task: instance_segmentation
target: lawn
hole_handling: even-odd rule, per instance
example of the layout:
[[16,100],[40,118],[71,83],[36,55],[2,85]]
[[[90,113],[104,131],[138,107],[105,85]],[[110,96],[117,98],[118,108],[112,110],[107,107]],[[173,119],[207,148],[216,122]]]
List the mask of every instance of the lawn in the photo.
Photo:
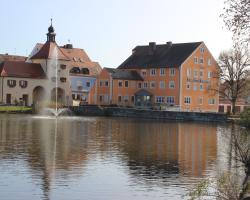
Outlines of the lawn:
[[21,106],[0,106],[0,112],[20,112],[31,111],[32,109],[31,107]]

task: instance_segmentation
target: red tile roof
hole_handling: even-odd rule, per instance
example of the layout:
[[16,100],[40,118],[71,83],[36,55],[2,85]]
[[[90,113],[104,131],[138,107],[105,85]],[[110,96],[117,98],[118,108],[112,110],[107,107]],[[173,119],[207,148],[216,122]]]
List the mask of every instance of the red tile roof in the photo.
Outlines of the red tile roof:
[[32,56],[31,59],[51,59],[55,58],[54,52],[56,48],[57,50],[57,54],[58,52],[57,59],[62,60],[70,60],[70,58],[62,52],[61,48],[54,42],[46,42],[35,55]]
[[23,56],[12,55],[6,54],[0,54],[0,62],[9,61],[26,61],[27,57]]
[[7,61],[2,63],[2,67],[0,64],[0,76],[5,77],[14,77],[31,78],[45,78],[46,76],[40,64],[30,63],[19,61]]

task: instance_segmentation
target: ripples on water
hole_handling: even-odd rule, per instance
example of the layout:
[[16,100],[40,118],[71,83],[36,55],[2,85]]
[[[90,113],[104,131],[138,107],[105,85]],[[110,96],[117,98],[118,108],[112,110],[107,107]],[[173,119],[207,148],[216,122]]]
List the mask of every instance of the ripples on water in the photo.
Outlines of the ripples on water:
[[60,118],[22,115],[0,115],[0,189],[1,199],[7,200],[24,199],[48,199],[53,200],[74,199],[139,199],[182,199],[192,185],[197,184],[202,178],[216,176],[219,170],[228,167],[228,137],[221,131],[226,129],[225,125],[202,123],[184,123],[118,118],[74,117],[64,117]]

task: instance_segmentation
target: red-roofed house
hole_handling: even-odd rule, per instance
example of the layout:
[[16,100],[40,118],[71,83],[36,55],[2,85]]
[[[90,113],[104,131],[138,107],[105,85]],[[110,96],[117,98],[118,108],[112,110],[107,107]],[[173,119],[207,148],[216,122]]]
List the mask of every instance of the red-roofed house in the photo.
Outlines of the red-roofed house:
[[[88,96],[89,91],[94,84],[97,75],[100,73],[101,69],[100,65],[96,62],[92,62],[83,49],[73,48],[73,45],[68,44],[61,47],[56,44],[55,37],[56,35],[52,24],[48,29],[47,40],[44,44],[38,43],[33,50],[28,58],[19,56],[0,55],[0,102],[4,104],[16,104],[18,103],[27,105],[31,105],[41,101],[53,101],[57,98],[63,105],[72,105],[75,100],[86,100]],[[75,76],[81,85],[86,83],[87,89],[84,87],[75,87]]]

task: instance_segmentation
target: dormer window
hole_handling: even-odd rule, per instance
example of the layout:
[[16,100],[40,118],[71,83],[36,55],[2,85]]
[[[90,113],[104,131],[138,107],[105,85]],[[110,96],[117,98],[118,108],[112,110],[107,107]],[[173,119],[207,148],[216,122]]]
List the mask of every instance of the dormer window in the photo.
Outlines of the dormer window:
[[16,85],[16,80],[8,80],[7,83],[8,86],[12,88],[14,88]]
[[20,80],[19,82],[19,86],[22,88],[26,88],[28,84],[28,82],[24,80]]
[[81,74],[89,75],[89,69],[87,68],[82,68],[81,70]]
[[70,71],[70,73],[74,73],[79,74],[80,72],[80,68],[78,67],[73,67]]
[[200,50],[201,53],[204,53],[205,51],[204,47],[201,47]]

